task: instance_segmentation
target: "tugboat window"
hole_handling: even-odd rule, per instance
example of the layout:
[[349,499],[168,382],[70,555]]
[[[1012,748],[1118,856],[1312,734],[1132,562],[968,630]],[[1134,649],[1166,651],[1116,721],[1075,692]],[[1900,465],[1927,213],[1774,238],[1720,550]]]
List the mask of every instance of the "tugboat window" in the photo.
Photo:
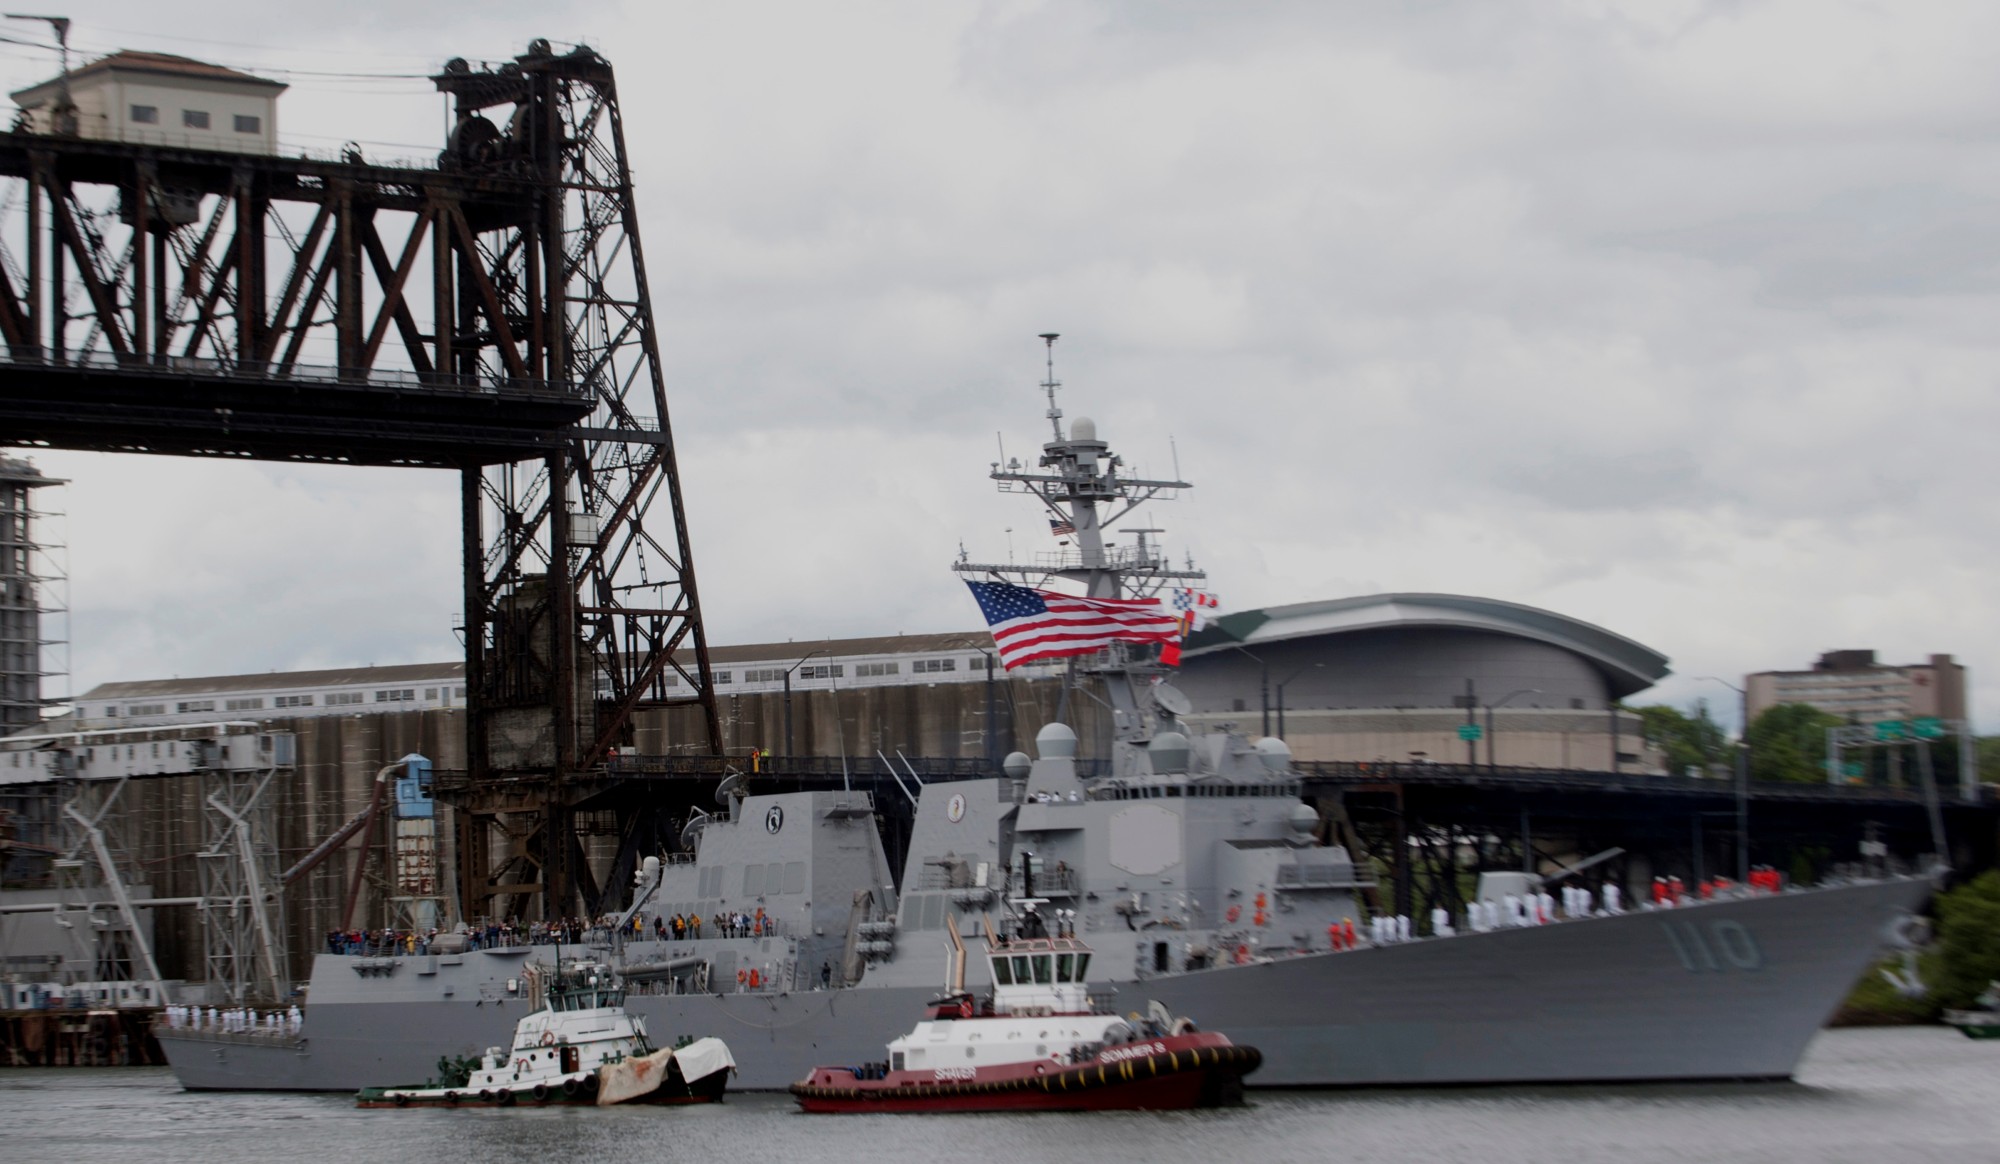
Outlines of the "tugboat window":
[[1057,957],[1056,981],[1060,983],[1074,982],[1073,971],[1074,956],[1070,954],[1062,954]]
[[994,958],[992,962],[994,977],[996,985],[1007,986],[1014,983],[1008,958]]
[[1026,985],[1030,983],[1029,959],[1023,955],[1013,957],[1014,969],[1013,977],[1016,984]]
[[1033,958],[1034,982],[1038,985],[1045,985],[1050,984],[1051,959],[1050,955],[1040,955]]

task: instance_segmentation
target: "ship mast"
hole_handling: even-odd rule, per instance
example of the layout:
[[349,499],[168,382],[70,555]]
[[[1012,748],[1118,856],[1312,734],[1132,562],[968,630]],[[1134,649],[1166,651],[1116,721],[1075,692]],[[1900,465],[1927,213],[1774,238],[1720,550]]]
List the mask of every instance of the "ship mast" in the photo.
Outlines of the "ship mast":
[[1150,597],[1174,581],[1205,581],[1206,573],[1191,566],[1178,570],[1150,535],[1161,532],[1152,528],[1129,530],[1137,538],[1131,546],[1107,545],[1104,532],[1140,505],[1192,487],[1188,482],[1123,475],[1123,459],[1109,450],[1089,418],[1078,417],[1064,434],[1064,413],[1055,400],[1060,384],[1053,372],[1053,349],[1058,333],[1045,333],[1046,375],[1040,386],[1048,400],[1046,415],[1052,428],[1036,473],[1016,459],[992,463],[990,475],[1001,492],[1033,494],[1043,505],[1052,531],[1076,548],[1032,556],[1028,563],[973,563],[963,551],[953,568],[961,574],[998,577],[1040,586],[1057,577],[1074,583],[1085,597]]

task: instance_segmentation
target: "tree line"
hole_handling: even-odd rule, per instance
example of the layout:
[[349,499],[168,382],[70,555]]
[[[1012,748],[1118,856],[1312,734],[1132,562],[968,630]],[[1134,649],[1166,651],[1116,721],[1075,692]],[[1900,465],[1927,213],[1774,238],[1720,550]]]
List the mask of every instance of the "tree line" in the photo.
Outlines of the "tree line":
[[[1804,704],[1777,704],[1761,712],[1747,728],[1752,781],[1819,783],[1827,781],[1827,731],[1848,724],[1846,719]],[[1675,775],[1734,775],[1740,741],[1732,740],[1710,714],[1705,700],[1684,711],[1664,704],[1638,707],[1647,739],[1662,751],[1668,771]],[[1913,744],[1874,746],[1843,751],[1842,761],[1861,764],[1861,772],[1843,777],[1873,783],[1886,782],[1900,770],[1900,780],[1914,785],[1918,778]],[[1929,741],[1936,777],[1942,786],[1957,782],[1959,775],[1959,742],[1954,737]],[[1977,738],[1975,761],[1982,779],[2000,782],[2000,735]]]

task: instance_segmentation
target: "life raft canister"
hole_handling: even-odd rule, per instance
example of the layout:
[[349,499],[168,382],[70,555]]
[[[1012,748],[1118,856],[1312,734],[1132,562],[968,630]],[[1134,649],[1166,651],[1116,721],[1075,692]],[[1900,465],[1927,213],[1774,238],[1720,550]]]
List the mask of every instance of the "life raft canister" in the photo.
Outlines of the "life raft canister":
[[760,975],[759,970],[753,968],[749,971],[748,980],[749,984],[752,989],[758,988],[761,984]]
[[1235,952],[1235,960],[1237,964],[1246,964],[1250,959],[1250,947],[1246,944],[1239,944]]
[[1231,905],[1226,912],[1226,921],[1233,924],[1238,921],[1241,915],[1241,911],[1239,906]]
[[740,968],[737,973],[737,978],[739,986],[747,984],[748,979],[748,972]]

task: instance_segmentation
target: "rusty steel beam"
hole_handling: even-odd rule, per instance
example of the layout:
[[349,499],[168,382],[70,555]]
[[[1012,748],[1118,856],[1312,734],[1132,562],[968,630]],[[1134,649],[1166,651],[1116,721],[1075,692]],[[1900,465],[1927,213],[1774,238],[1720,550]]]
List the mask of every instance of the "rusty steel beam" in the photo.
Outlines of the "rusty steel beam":
[[470,780],[457,799],[463,844],[484,845],[505,818],[509,854],[459,854],[466,908],[535,891],[533,907],[552,917],[595,906],[617,886],[593,876],[571,829],[573,802],[604,785],[603,760],[631,735],[633,713],[649,707],[698,706],[704,739],[682,741],[712,751],[721,738],[615,75],[591,49],[557,50],[539,40],[517,58],[493,66],[451,62],[433,81],[450,103],[452,131],[434,165],[376,165],[351,149],[338,158],[273,157],[12,132],[0,134],[0,208],[0,279],[0,443],[453,468],[461,474]]

